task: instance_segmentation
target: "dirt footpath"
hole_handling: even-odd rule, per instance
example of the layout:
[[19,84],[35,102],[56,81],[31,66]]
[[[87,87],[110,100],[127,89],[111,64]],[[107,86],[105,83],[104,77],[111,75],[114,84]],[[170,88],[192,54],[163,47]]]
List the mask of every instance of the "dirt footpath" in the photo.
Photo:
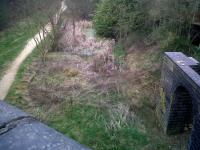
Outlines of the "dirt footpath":
[[[45,29],[38,32],[33,38],[29,40],[24,48],[14,61],[12,63],[8,69],[5,73],[5,74],[0,81],[0,100],[4,100],[8,93],[10,88],[12,85],[15,79],[17,73],[19,69],[19,68],[23,62],[32,52],[41,41],[46,37],[49,32],[51,32],[51,26],[52,25],[48,24],[44,27]],[[63,0],[61,3],[61,7],[59,11],[55,16],[55,20],[59,15],[60,17],[61,13],[67,9],[67,7],[64,2]],[[43,33],[44,31],[48,31],[47,32]],[[37,42],[37,43],[35,42],[36,40]],[[57,20],[56,21],[57,23]]]

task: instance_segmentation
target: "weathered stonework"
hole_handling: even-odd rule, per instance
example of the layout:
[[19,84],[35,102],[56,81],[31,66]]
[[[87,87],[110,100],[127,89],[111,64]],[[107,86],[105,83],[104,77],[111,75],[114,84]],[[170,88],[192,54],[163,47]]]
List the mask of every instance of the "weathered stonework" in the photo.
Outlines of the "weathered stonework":
[[199,115],[200,111],[200,66],[198,61],[193,58],[185,56],[182,52],[166,52],[164,57],[162,71],[162,77],[161,81],[164,94],[161,94],[165,96],[165,101],[166,101],[164,110],[163,114],[165,119],[164,120],[164,124],[166,133],[170,135],[182,133],[186,130],[192,129],[192,131],[188,147],[189,150],[200,150],[200,119]]
[[30,115],[25,113],[18,109],[2,101],[0,101],[0,150],[88,150],[90,149],[86,147],[73,140],[66,136],[65,136],[51,128],[41,123],[35,119]]

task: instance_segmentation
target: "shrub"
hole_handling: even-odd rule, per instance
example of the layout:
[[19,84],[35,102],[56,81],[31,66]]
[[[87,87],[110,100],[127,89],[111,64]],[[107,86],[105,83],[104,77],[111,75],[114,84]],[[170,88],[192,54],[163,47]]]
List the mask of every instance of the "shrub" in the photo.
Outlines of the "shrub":
[[116,11],[115,1],[109,0],[103,0],[98,6],[96,13],[93,20],[94,24],[94,26],[98,35],[106,37],[113,37],[115,34],[115,29],[117,24],[118,16],[117,9]]
[[192,44],[189,38],[186,38],[188,37],[178,35],[170,31],[166,32],[168,31],[162,31],[163,35],[160,35],[160,30],[158,33],[159,36],[157,38],[158,41],[161,49],[163,51],[180,51],[185,53],[186,54],[190,55],[194,55],[196,50],[196,47],[193,45]]
[[200,0],[193,0],[189,3],[188,0],[150,0],[102,0],[98,6],[94,19],[94,27],[97,31],[97,34],[103,36],[107,37],[111,37],[115,36],[120,41],[124,41],[128,38],[133,34],[138,35],[138,33],[143,36],[149,37],[150,34],[153,39],[149,39],[155,41],[152,43],[158,43],[164,51],[167,50],[182,51],[188,54],[193,55],[198,52],[197,48],[192,45],[190,40],[192,35],[191,34],[192,23],[200,21],[198,15],[200,7]]
[[193,50],[193,54],[196,59],[200,60],[200,47],[194,47]]
[[98,35],[106,37],[112,37],[114,36],[121,39],[126,37],[131,33],[137,31],[147,31],[147,28],[151,27],[148,24],[149,20],[148,13],[148,7],[149,1],[145,0],[144,1],[134,0],[115,0],[117,1],[109,0],[102,0],[100,4],[98,6],[93,22],[94,22],[94,26],[96,30]]
[[126,53],[124,49],[122,44],[120,42],[118,43],[117,44],[114,49],[113,52],[113,53],[115,57],[115,58],[120,59],[125,57],[126,55]]

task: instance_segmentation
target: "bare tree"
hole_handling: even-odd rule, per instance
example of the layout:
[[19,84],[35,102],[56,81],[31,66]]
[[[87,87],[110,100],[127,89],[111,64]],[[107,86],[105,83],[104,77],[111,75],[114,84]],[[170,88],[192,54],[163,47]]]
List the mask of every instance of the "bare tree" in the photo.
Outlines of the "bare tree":
[[[37,48],[41,55],[43,64],[46,60],[46,56],[49,51],[58,51],[59,49],[59,44],[60,30],[62,22],[62,14],[64,10],[65,12],[66,7],[64,2],[58,1],[52,6],[51,4],[49,7],[48,3],[52,0],[49,0],[44,3],[43,1],[39,2],[33,6],[37,10],[37,14],[32,17],[30,17],[29,21],[29,25],[31,29],[30,31],[34,33],[34,32],[39,30],[38,34],[34,36],[34,38]],[[29,5],[29,3],[26,4]]]
[[67,3],[68,8],[65,14],[66,17],[67,15],[68,21],[70,21],[72,23],[73,29],[73,42],[75,45],[75,41],[76,27],[76,21],[83,19],[88,19],[89,17],[89,15],[91,3],[89,0],[66,0],[66,5]]

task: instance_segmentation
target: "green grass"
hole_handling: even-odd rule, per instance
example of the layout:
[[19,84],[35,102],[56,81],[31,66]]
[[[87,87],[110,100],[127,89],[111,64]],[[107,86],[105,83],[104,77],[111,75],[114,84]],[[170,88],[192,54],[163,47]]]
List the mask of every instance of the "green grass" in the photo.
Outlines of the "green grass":
[[25,19],[24,21],[18,22],[16,25],[5,31],[0,32],[0,75],[2,75],[4,70],[5,70],[9,63],[14,60],[14,59],[20,52],[23,48],[27,42],[28,39],[33,36],[33,33],[37,31],[35,31],[30,29],[30,27],[26,21]]
[[132,125],[131,127],[131,125],[127,127],[123,127],[116,131],[107,131],[105,127],[107,122],[109,118],[106,109],[104,110],[99,109],[91,106],[79,105],[75,105],[71,106],[65,107],[65,110],[57,115],[55,115],[51,121],[49,123],[50,126],[82,143],[87,145],[88,146],[93,149],[104,150],[112,150],[116,149],[131,150],[129,149],[137,150],[142,148],[143,146],[148,144],[147,136]]
[[116,58],[120,59],[125,57],[126,56],[126,52],[123,47],[121,43],[120,42],[118,43],[117,44],[114,49],[113,53]]
[[7,101],[12,104],[25,110],[27,107],[28,103],[24,100],[23,99],[21,91],[22,90],[22,86],[26,84],[27,83],[24,83],[23,79],[25,72],[31,64],[35,58],[36,59],[37,59],[39,55],[39,52],[36,48],[31,55],[27,57],[23,64],[21,65],[19,70],[16,76],[14,84],[12,85],[7,97],[6,98]]

